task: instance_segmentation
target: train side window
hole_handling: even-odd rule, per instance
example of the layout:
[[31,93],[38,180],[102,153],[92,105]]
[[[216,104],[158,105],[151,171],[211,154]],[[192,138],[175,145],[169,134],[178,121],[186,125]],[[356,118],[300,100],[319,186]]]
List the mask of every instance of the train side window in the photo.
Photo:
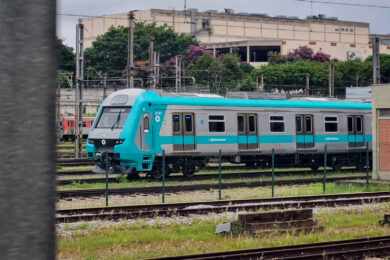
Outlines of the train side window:
[[270,119],[270,131],[273,132],[285,132],[284,116],[271,116]]
[[256,131],[256,116],[254,115],[250,115],[248,118],[248,129],[250,133],[255,133]]
[[173,132],[179,132],[181,131],[180,120],[180,115],[174,115],[172,116],[173,128]]
[[334,116],[329,116],[325,117],[325,132],[338,132],[338,118]]
[[222,115],[210,115],[209,118],[209,132],[225,132],[225,125],[224,116]]
[[245,123],[244,116],[242,115],[238,115],[238,132],[240,133],[244,133],[245,131]]
[[354,117],[350,116],[348,118],[348,131],[349,133],[353,133],[354,131],[353,122],[353,118]]
[[192,115],[185,115],[185,120],[184,118],[185,124],[185,131],[188,132],[192,132],[193,130],[193,119]]
[[305,128],[306,126],[305,132],[308,133],[313,133],[313,117],[311,116],[305,116]]
[[356,118],[356,132],[359,133],[363,133],[363,118],[359,116],[357,117]]
[[297,115],[296,118],[296,132],[298,133],[302,133],[303,131],[303,122],[302,117],[301,115]]
[[144,132],[148,132],[150,127],[149,117],[147,116],[145,116],[143,120],[143,126]]

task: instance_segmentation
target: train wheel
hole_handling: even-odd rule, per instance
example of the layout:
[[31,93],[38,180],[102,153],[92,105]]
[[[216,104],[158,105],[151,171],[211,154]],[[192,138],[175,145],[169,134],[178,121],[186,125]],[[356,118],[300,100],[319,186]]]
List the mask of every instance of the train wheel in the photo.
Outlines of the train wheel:
[[316,163],[312,163],[310,166],[311,170],[314,171],[318,171],[319,167],[320,166]]
[[194,174],[196,170],[195,164],[191,161],[187,160],[184,165],[182,171],[184,176],[188,178],[192,177]]
[[[152,178],[157,180],[161,180],[163,176],[163,174],[161,170],[161,167],[158,167],[157,170],[154,166],[152,170],[152,171],[149,172],[148,176],[152,177]],[[165,178],[169,177],[170,173],[171,172],[167,169],[166,168],[165,174]]]
[[332,166],[332,170],[335,172],[339,172],[342,168],[342,165],[341,164],[336,162],[336,164],[335,162]]

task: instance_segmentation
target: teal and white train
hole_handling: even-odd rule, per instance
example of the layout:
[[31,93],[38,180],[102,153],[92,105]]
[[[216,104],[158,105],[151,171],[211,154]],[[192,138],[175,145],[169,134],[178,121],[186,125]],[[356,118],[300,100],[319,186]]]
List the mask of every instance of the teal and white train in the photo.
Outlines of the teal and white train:
[[146,172],[155,177],[160,177],[163,149],[166,156],[166,174],[181,172],[186,176],[191,176],[209,162],[210,158],[218,157],[220,149],[224,161],[235,163],[244,163],[250,166],[269,167],[273,149],[275,153],[278,166],[304,166],[316,169],[323,164],[325,146],[327,149],[329,166],[336,169],[343,166],[363,167],[364,163],[362,157],[367,146],[371,150],[371,103],[321,99],[233,99],[210,95],[165,93],[153,90],[127,89],[115,92],[105,99],[100,108],[89,134],[87,146],[88,158],[97,161],[100,167],[106,167],[100,159],[102,154],[108,154],[117,170],[131,175],[142,172]]

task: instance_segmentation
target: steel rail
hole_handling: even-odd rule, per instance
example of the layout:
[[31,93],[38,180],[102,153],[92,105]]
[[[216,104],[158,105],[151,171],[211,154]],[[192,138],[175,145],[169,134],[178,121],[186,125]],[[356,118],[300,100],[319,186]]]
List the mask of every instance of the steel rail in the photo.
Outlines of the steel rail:
[[111,220],[141,218],[162,216],[160,217],[166,217],[179,215],[186,216],[193,214],[203,214],[244,211],[248,211],[276,209],[297,208],[330,207],[357,205],[369,203],[390,202],[390,192],[373,192],[369,193],[332,194],[328,195],[302,196],[255,199],[217,201],[182,203],[142,205],[92,208],[69,209],[57,210],[57,223],[66,223],[82,221],[103,220]]
[[191,259],[198,260],[221,259],[303,259],[360,259],[366,257],[381,257],[390,255],[390,236],[383,236],[381,237],[377,237],[336,241],[318,243],[290,246],[264,248],[213,253],[193,255],[171,257],[155,258],[162,260]]
[[[219,183],[207,184],[166,186],[165,189],[166,193],[173,193],[194,191],[207,190],[214,190],[220,188],[224,189],[237,188],[246,188],[268,186],[272,185],[272,180],[263,180],[265,181],[242,182],[224,183],[219,187]],[[152,187],[144,187],[122,188],[116,188],[108,190],[110,195],[121,195],[144,194],[157,194],[161,193],[161,186],[154,186]],[[71,197],[88,197],[101,196],[105,194],[105,189],[80,189],[76,190],[61,190],[57,191],[57,198],[60,199]],[[295,185],[322,182],[322,177],[318,177],[314,178],[285,180],[279,180],[274,183],[274,185]],[[366,178],[365,174],[360,176],[336,177],[327,177],[328,182],[351,180],[361,180]]]

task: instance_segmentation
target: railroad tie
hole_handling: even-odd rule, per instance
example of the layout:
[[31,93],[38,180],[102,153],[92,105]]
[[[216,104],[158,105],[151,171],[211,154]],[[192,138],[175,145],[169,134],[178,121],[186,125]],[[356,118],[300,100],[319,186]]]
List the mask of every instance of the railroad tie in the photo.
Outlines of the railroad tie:
[[[313,218],[313,209],[300,209],[298,210],[292,210],[274,211],[259,213],[251,213],[239,214],[236,222],[231,223],[230,233],[237,234],[245,233],[257,236],[262,236],[274,233],[306,233],[321,230],[323,229],[317,225],[319,224]],[[223,233],[228,233],[225,228]]]

